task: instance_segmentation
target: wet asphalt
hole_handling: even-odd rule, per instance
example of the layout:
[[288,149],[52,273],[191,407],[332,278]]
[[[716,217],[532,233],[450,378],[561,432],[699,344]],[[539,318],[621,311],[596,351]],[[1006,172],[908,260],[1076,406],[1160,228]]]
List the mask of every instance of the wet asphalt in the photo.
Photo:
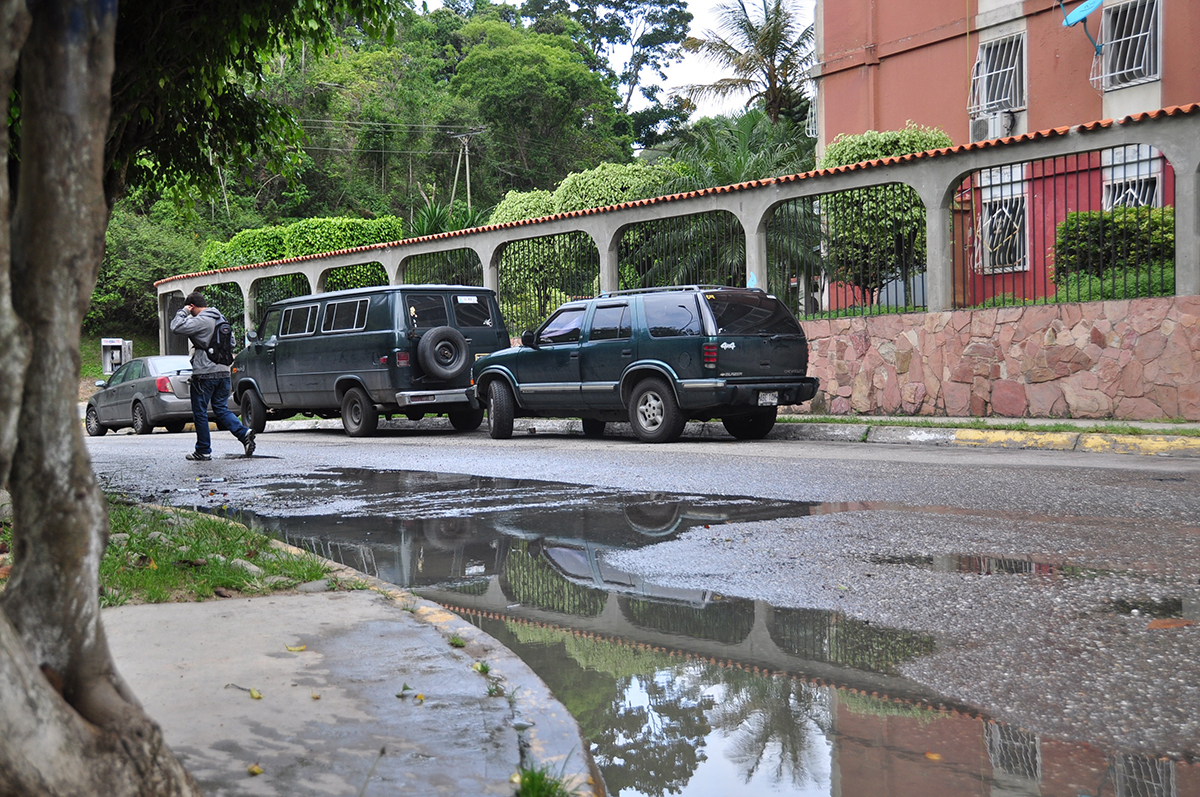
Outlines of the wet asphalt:
[[902,674],[945,695],[1036,733],[1117,749],[1190,759],[1200,754],[1200,626],[1186,624],[1200,618],[1200,460],[1044,451],[974,450],[773,440],[752,443],[690,438],[670,446],[646,446],[629,440],[526,433],[509,441],[492,441],[482,432],[458,435],[399,424],[376,439],[350,440],[335,428],[266,432],[253,459],[235,456],[236,441],[216,436],[216,460],[202,465],[182,461],[191,441],[180,435],[114,435],[88,441],[96,469],[107,487],[136,497],[179,506],[248,508],[265,515],[369,514],[385,500],[392,513],[404,513],[402,495],[371,496],[346,480],[313,473],[355,468],[544,479],[592,488],[743,496],[804,502],[815,506],[807,515],[688,530],[674,540],[608,555],[613,565],[669,586],[707,589],[786,607],[836,609],[861,620],[935,635],[938,652],[903,665]]

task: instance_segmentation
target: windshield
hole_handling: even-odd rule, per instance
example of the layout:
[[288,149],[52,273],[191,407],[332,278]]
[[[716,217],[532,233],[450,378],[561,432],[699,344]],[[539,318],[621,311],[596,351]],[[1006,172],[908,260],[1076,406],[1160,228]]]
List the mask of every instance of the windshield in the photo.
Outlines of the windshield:
[[179,371],[191,370],[192,366],[190,359],[186,356],[172,355],[153,358],[146,361],[150,368],[152,375],[160,375],[181,372]]
[[704,295],[712,311],[719,334],[802,334],[799,324],[785,306],[775,298],[764,293],[750,292],[708,292]]

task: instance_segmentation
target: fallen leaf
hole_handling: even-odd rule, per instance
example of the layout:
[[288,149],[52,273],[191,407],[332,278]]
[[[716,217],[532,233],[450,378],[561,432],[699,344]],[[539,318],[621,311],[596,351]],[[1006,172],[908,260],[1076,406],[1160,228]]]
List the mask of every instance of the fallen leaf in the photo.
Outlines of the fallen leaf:
[[293,646],[289,646],[285,645],[286,649],[291,652],[300,652],[306,650],[306,645]]
[[320,700],[321,698],[320,694],[316,693],[315,691],[311,691],[311,695],[313,700]]
[[251,688],[249,692],[251,698],[257,700],[261,700],[263,696],[257,689]]
[[4,566],[0,566],[0,579],[6,579],[10,576],[11,570],[11,566],[6,565]]
[[940,754],[932,752],[926,752],[925,757],[930,760],[937,761],[943,760]]
[[414,698],[414,702],[419,703],[423,703],[424,699],[423,693],[418,693]]
[[1167,629],[1184,627],[1196,625],[1196,622],[1192,620],[1176,618],[1170,618],[1168,619],[1157,619],[1150,622],[1147,627],[1148,630]]
[[247,770],[249,775],[254,776],[261,775],[264,771],[262,767],[256,762],[248,767]]
[[411,691],[409,690],[413,689],[406,682],[402,684],[401,691],[402,692]]
[[0,554],[9,553],[10,549],[6,542],[0,541]]
[[233,596],[233,593],[227,589],[222,587],[218,587],[213,590],[214,594],[218,597],[225,598],[229,598]]
[[149,569],[156,570],[158,569],[158,567],[154,560],[150,558],[148,564]]

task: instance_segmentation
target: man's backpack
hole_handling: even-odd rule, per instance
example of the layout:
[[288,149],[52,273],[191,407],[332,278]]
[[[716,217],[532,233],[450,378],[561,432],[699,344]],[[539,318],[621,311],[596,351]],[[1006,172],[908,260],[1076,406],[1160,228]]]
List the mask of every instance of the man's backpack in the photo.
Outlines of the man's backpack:
[[215,364],[228,366],[234,362],[234,341],[232,328],[229,322],[222,317],[216,324],[208,341],[203,347],[210,361]]

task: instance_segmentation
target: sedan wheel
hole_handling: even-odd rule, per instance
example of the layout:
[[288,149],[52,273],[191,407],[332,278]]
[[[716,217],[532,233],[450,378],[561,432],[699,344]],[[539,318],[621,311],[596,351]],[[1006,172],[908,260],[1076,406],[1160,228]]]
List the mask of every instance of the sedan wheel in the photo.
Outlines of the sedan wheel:
[[85,427],[89,436],[97,437],[105,435],[109,429],[99,422],[97,411],[94,407],[90,406],[86,409],[85,418]]
[[154,426],[150,423],[143,405],[139,402],[134,404],[132,408],[132,427],[134,432],[139,435],[144,435],[152,433]]

